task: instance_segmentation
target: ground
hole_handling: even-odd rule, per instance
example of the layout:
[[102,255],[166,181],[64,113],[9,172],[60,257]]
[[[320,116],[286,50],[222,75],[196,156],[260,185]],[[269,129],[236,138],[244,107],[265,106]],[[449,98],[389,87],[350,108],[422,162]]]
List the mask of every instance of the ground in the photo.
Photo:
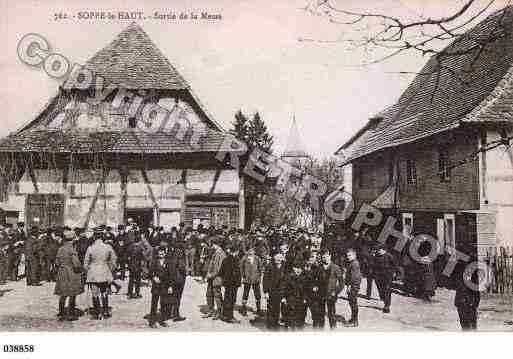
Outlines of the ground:
[[[0,286],[0,331],[123,331],[151,330],[156,331],[261,331],[266,329],[262,321],[253,321],[255,314],[250,311],[247,317],[243,317],[237,312],[236,317],[241,320],[241,324],[232,324],[202,318],[202,311],[205,307],[205,285],[192,278],[188,278],[183,298],[181,314],[187,317],[186,321],[177,323],[169,322],[169,328],[150,329],[143,317],[149,311],[150,287],[142,287],[142,299],[130,300],[124,295],[111,295],[111,304],[114,316],[108,320],[94,321],[85,316],[74,322],[59,322],[56,317],[57,307],[57,297],[53,295],[54,283],[46,283],[39,287],[27,287],[24,280]],[[429,303],[397,293],[393,295],[390,315],[381,312],[382,304],[377,298],[377,291],[375,287],[372,300],[359,299],[360,311],[360,328],[345,328],[340,324],[336,330],[343,331],[459,331],[458,317],[453,304],[454,292],[444,289],[438,289],[436,297]],[[513,327],[508,322],[513,320],[513,297],[483,297],[479,314],[479,331],[513,331]],[[348,303],[343,292],[337,306],[337,314],[347,319],[350,315]],[[82,295],[77,301],[78,308],[85,309],[88,304],[87,295]],[[306,330],[311,329],[311,321],[308,316]],[[250,298],[249,307],[254,309],[254,303]],[[126,284],[120,293],[126,293]],[[238,302],[242,294],[240,289]]]

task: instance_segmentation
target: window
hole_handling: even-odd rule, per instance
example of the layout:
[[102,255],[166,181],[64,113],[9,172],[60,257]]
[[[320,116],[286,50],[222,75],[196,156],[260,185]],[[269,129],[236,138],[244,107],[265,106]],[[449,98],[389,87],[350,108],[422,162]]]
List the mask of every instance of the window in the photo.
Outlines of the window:
[[449,182],[450,180],[450,174],[449,161],[448,150],[445,148],[443,148],[439,150],[439,169],[440,181],[443,182]]
[[128,127],[131,128],[136,128],[137,123],[135,122],[137,122],[136,118],[132,117],[131,116],[128,120]]
[[407,159],[406,164],[406,168],[407,184],[413,184],[413,185],[417,183],[417,179],[416,166],[415,160],[411,159]]
[[402,213],[402,221],[403,235],[407,237],[410,236],[413,231],[413,213]]
[[450,248],[451,249],[455,249],[455,218],[454,214],[445,214],[444,217],[444,240],[445,246]]

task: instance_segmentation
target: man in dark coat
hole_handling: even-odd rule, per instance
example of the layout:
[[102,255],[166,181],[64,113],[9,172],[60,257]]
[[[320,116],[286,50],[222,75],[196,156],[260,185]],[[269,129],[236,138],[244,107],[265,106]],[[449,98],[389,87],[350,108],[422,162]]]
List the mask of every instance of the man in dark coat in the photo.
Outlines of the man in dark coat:
[[303,275],[305,282],[305,299],[306,301],[304,315],[306,318],[307,310],[310,309],[314,329],[319,329],[323,323],[321,319],[321,304],[322,300],[320,294],[319,287],[320,289],[319,269],[317,261],[317,257],[315,255],[311,255],[305,266],[304,270]]
[[169,318],[175,322],[187,320],[185,317],[181,316],[180,311],[181,300],[186,281],[187,274],[186,269],[185,249],[182,243],[177,243],[176,241],[171,243],[167,259],[169,268],[170,268],[172,293],[170,300]]
[[133,235],[133,242],[129,246],[127,250],[127,257],[129,272],[129,280],[127,294],[128,299],[134,299],[143,298],[140,294],[140,289],[142,276],[144,256],[144,248],[141,242],[141,237],[135,233]]
[[[173,289],[171,285],[172,279],[171,281],[172,272],[170,268],[168,260],[166,258],[167,254],[165,247],[159,247],[156,254],[150,264],[149,271],[149,275],[152,284],[151,291],[151,305],[149,318],[149,326],[155,329],[157,320],[162,327],[167,327],[168,325],[165,321],[169,316],[167,312],[169,300],[169,296],[173,293]],[[159,301],[161,310],[160,317],[158,315],[158,307]]]
[[283,264],[284,260],[284,257],[280,252],[274,256],[274,263],[268,266],[263,277],[263,290],[265,298],[267,302],[267,328],[273,330],[279,328],[279,324],[281,305],[281,300],[283,297],[283,283],[285,276],[285,272]]
[[460,324],[463,331],[477,330],[477,319],[478,309],[480,302],[480,297],[478,271],[469,272],[466,265],[467,263],[460,262],[457,266],[453,276],[456,286],[456,292],[454,302],[455,307],[457,308]]
[[372,295],[373,280],[373,273],[372,269],[373,261],[373,255],[378,245],[378,243],[372,239],[368,233],[364,230],[359,238],[358,246],[359,250],[357,254],[358,262],[360,263],[362,275],[366,278],[366,293],[367,299],[371,299]]
[[43,248],[42,249],[43,253],[42,270],[43,273],[42,278],[48,281],[48,282],[55,281],[56,270],[55,267],[55,263],[57,252],[60,246],[61,238],[56,236],[55,229],[50,229],[52,230],[47,230],[45,235],[43,236],[42,241]]
[[359,325],[358,320],[358,303],[357,301],[361,283],[362,276],[361,275],[359,263],[357,259],[356,253],[354,249],[348,249],[346,256],[347,256],[347,268],[345,282],[347,289],[348,300],[351,310],[351,317],[350,321],[345,326],[357,327]]
[[25,241],[24,245],[25,263],[25,272],[27,284],[29,286],[40,286],[41,284],[39,281],[39,259],[40,247],[38,238],[39,234],[39,229],[36,227],[32,227],[29,235]]
[[391,297],[391,287],[394,275],[397,269],[397,267],[393,256],[385,250],[385,246],[381,245],[378,248],[373,260],[373,271],[380,298],[384,302],[383,313],[390,313]]
[[234,310],[238,289],[241,285],[241,278],[240,263],[238,255],[239,255],[239,247],[235,244],[228,244],[225,248],[227,255],[223,260],[219,273],[220,278],[221,277],[223,286],[225,290],[223,305],[223,312],[222,319],[229,323],[239,323],[240,321],[234,318]]
[[9,254],[9,270],[10,276],[12,281],[18,281],[19,277],[19,265],[21,260],[21,256],[23,252],[23,246],[26,239],[25,228],[24,222],[18,222],[16,229],[9,232],[9,236],[11,244],[8,252]]
[[125,280],[126,272],[127,268],[128,236],[124,225],[118,225],[118,232],[115,238],[113,247],[116,254],[118,258],[118,267],[120,274],[118,279]]
[[[55,261],[57,274],[56,275],[56,280],[54,294],[59,296],[59,320],[66,320],[71,321],[77,319],[75,312],[75,300],[76,296],[84,292],[84,285],[81,274],[82,270],[82,264],[79,260],[77,252],[73,245],[74,233],[67,230],[64,234],[64,244],[58,250]],[[66,299],[69,298],[69,303],[68,310],[66,310]]]
[[301,329],[304,327],[305,317],[305,306],[306,302],[305,295],[305,279],[302,274],[303,272],[304,263],[298,259],[292,265],[292,271],[284,278],[282,291],[283,293],[282,303],[287,306],[287,314],[286,323],[289,328],[293,330],[297,329]]
[[325,316],[326,314],[326,309],[331,330],[332,329],[336,328],[336,310],[335,306],[338,298],[338,296],[344,285],[343,271],[339,266],[332,261],[330,252],[324,251],[322,254],[322,263],[319,268],[319,291],[322,299],[320,311],[321,321],[320,327],[324,327]]

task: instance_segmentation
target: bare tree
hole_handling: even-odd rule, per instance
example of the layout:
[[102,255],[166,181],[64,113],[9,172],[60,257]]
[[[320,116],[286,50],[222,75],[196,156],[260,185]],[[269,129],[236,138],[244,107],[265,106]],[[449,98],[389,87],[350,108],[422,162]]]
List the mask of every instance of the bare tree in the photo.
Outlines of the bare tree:
[[[487,2],[472,0],[465,0],[459,8],[449,15],[437,18],[418,15],[413,18],[402,18],[390,14],[352,11],[338,4],[333,0],[312,0],[303,9],[314,15],[324,17],[330,22],[352,30],[351,34],[360,34],[356,37],[344,38],[335,40],[307,38],[300,38],[299,41],[306,42],[345,43],[355,48],[361,48],[367,51],[378,50],[379,56],[369,60],[365,64],[375,64],[406,52],[416,52],[422,55],[435,55],[438,60],[444,57],[457,56],[474,51],[477,57],[485,50],[489,44],[504,37],[503,22],[505,11],[498,18],[493,29],[485,36],[470,33],[466,31],[481,21],[493,11],[501,9],[507,9],[510,5],[510,1],[483,0]],[[472,46],[466,46],[458,51],[453,47],[444,47],[449,42],[457,42],[464,39],[471,40]]]
[[[430,59],[424,68],[418,72],[405,70],[396,72],[400,74],[411,74],[434,78],[434,86],[431,97],[432,102],[438,90],[441,77],[448,76],[454,79],[463,86],[471,85],[476,64],[501,58],[506,50],[506,44],[511,40],[511,21],[513,10],[509,0],[462,0],[457,8],[446,16],[436,17],[428,17],[421,15],[399,17],[391,14],[368,11],[355,11],[344,7],[343,2],[338,3],[334,0],[312,0],[302,9],[312,14],[324,18],[331,23],[338,25],[344,30],[345,37],[335,40],[307,38],[299,38],[300,42],[337,43],[348,44],[353,50],[362,49],[367,55],[359,66],[367,66],[380,63],[403,54],[416,53],[422,56],[429,55]],[[463,65],[454,60],[455,56],[465,60]]]

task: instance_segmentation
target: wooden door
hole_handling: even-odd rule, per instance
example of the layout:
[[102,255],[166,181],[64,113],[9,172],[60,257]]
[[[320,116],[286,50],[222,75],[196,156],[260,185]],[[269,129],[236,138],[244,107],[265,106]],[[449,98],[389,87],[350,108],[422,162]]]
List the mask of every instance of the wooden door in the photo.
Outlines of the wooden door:
[[49,228],[55,226],[62,226],[64,222],[64,195],[60,194],[27,194],[26,211],[26,223],[29,228],[33,226],[38,226],[42,228]]

